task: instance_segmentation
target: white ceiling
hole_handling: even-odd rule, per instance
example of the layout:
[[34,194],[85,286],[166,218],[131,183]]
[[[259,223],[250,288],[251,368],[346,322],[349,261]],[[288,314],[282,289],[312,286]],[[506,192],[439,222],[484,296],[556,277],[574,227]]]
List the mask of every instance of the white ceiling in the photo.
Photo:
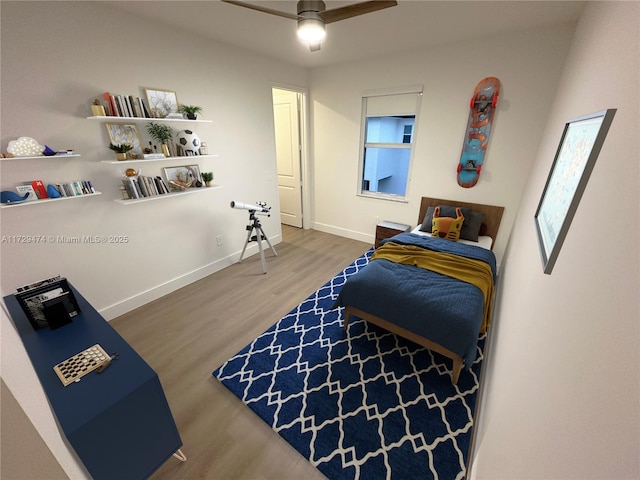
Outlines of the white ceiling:
[[[296,39],[296,20],[267,14],[214,0],[196,1],[113,1],[106,2],[115,8],[146,18],[160,25],[188,30],[221,43],[229,44],[304,67],[317,67],[382,55],[421,49],[436,45],[467,40],[506,32],[527,30],[557,24],[577,21],[586,2],[581,1],[457,1],[399,0],[397,6],[326,25],[327,36],[319,52],[311,52]],[[253,3],[296,14],[296,0],[282,1],[253,1]],[[356,1],[325,0],[328,9],[356,3]],[[483,56],[491,53],[479,51]]]

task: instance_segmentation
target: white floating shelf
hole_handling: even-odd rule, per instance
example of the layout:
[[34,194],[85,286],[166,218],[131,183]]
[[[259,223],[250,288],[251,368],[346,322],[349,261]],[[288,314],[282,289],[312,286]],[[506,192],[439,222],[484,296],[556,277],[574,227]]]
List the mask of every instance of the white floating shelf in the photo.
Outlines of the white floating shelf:
[[124,160],[120,161],[116,160],[102,160],[101,162],[106,164],[117,165],[121,165],[139,163],[147,163],[163,161],[183,161],[188,160],[190,161],[199,159],[210,158],[214,158],[219,156],[216,154],[211,154],[207,155],[185,156],[169,157],[149,159],[140,159]]
[[215,190],[223,187],[221,185],[213,185],[209,187],[192,188],[182,191],[175,191],[167,194],[157,195],[142,198],[138,199],[117,199],[113,201],[125,205],[129,205],[168,198],[173,198],[178,196],[205,192]]
[[43,159],[54,159],[67,158],[80,157],[80,154],[55,154],[57,155],[45,156],[47,155],[29,156],[16,156],[9,158],[1,158],[0,161],[22,160]]
[[183,119],[159,118],[133,117],[107,116],[90,116],[86,118],[89,120],[104,121],[117,123],[128,122],[134,122],[138,123],[149,122],[158,122],[162,123],[166,122],[189,123],[213,123],[213,120],[195,119],[197,120]]
[[85,198],[100,195],[103,193],[101,192],[95,192],[95,193],[64,197],[43,199],[39,200],[31,201],[18,202],[6,204],[1,204],[0,208],[14,208],[24,206],[36,205],[40,205],[46,203],[68,200],[82,199]]

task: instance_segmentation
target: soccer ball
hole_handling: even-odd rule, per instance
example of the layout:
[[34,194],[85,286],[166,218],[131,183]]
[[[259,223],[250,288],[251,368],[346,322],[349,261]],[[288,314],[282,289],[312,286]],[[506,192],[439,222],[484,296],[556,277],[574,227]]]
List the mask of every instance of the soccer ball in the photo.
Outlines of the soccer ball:
[[176,137],[177,143],[183,150],[185,156],[190,156],[199,155],[199,151],[201,144],[201,142],[197,134],[192,131],[187,129],[179,132]]

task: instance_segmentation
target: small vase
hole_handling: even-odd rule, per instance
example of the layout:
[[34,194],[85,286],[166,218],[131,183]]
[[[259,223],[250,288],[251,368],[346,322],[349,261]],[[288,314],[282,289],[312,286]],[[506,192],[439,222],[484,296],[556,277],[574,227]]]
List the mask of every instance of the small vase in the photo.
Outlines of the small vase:
[[116,158],[118,161],[127,160],[127,153],[120,153],[116,152],[115,154]]
[[211,185],[211,181],[206,181],[205,184],[206,187],[210,187]]
[[188,120],[196,120],[197,118],[197,114],[191,113],[187,113],[186,115]]
[[93,115],[96,116],[106,116],[106,113],[104,107],[100,105],[91,105],[91,110]]
[[161,146],[162,152],[165,156],[165,157],[169,157],[171,156],[169,150],[168,146],[166,144],[162,144]]

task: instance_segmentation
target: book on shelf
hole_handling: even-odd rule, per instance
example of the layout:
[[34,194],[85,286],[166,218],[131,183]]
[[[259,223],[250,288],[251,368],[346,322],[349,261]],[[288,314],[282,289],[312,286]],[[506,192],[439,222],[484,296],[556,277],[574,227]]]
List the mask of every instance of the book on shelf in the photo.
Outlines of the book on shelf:
[[140,176],[138,176],[137,181],[138,185],[143,197],[146,197],[150,196],[146,187],[145,180],[144,182],[144,177]]
[[35,180],[31,182],[31,186],[32,186],[35,192],[38,199],[44,199],[49,198],[46,191],[46,188],[41,180]]
[[130,104],[132,105],[133,111],[135,117],[143,117],[143,116],[140,109],[138,97],[129,96]]
[[109,116],[118,116],[114,98],[109,92],[104,92],[103,95],[103,101],[105,105],[105,111],[106,109]]
[[160,176],[156,176],[155,179],[157,185],[162,194],[165,194],[170,192],[164,180]]
[[124,117],[128,116],[127,111],[126,113],[125,107],[123,103],[122,96],[120,95],[116,95],[115,97],[118,114],[119,116]]
[[129,199],[136,199],[141,198],[142,194],[138,190],[137,183],[133,177],[127,177],[122,179],[122,182],[125,188],[125,190]]
[[162,195],[170,193],[170,191],[165,182],[160,176],[154,177],[139,175],[135,177],[126,177],[122,179],[125,190],[129,199],[138,199]]
[[152,118],[143,98],[131,95],[123,95],[117,94],[113,95],[108,92],[104,92],[102,95],[103,99],[103,104],[107,116],[137,118]]
[[72,182],[64,182],[62,184],[64,195],[64,196],[68,197],[72,197],[75,196],[75,192],[71,183]]
[[135,115],[133,113],[132,107],[130,103],[129,98],[128,96],[122,96],[123,101],[125,108],[128,117],[134,117]]
[[166,157],[164,154],[160,153],[152,153],[148,154],[143,154],[143,158],[146,159],[165,159]]
[[79,181],[60,182],[51,185],[58,191],[61,197],[69,197],[86,195],[95,194],[96,191],[91,181],[85,180],[77,180]]
[[[27,197],[27,201],[48,199],[51,198],[56,198],[55,191],[62,197],[68,197],[95,194],[96,191],[91,181],[87,180],[81,180],[53,183],[49,183],[46,188],[40,179],[35,181],[28,181],[16,186],[17,192],[23,196],[26,192],[31,194]],[[47,189],[53,189],[52,193],[53,197],[50,197],[47,192]]]
[[31,182],[26,183],[21,185],[17,185],[16,188],[17,192],[23,197],[25,193],[29,193],[29,195],[26,200],[29,201],[34,201],[38,200],[36,193],[31,184]]
[[113,95],[113,97],[115,105],[116,110],[115,108],[116,115],[121,117],[124,116],[123,109],[120,99],[118,95]]
[[148,188],[153,194],[154,195],[159,195],[160,193],[157,188],[155,180],[151,177],[145,177],[145,180],[148,184]]
[[64,193],[66,197],[70,197],[75,196],[75,193],[72,188],[71,183],[67,182],[62,184]]
[[146,100],[145,100],[141,98],[139,99],[140,103],[141,109],[145,118],[152,118],[150,112],[149,108],[147,106]]

